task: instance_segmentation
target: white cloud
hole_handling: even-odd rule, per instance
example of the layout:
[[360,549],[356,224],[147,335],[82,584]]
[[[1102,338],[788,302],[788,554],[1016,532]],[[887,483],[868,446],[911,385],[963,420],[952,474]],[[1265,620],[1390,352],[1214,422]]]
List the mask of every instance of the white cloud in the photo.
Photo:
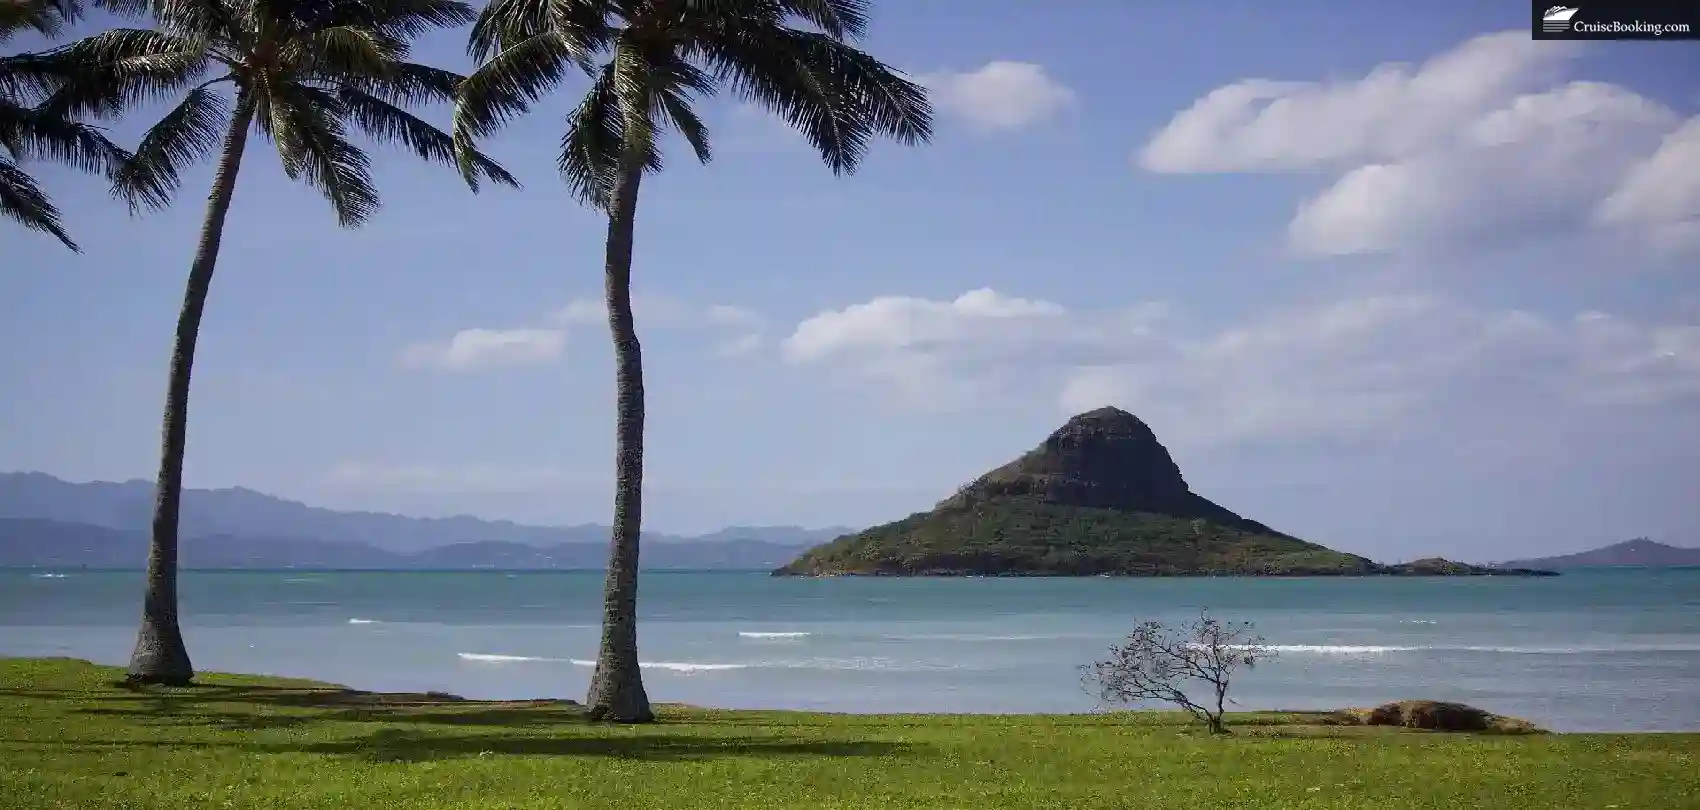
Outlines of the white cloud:
[[1665,138],[1656,152],[1628,170],[1621,183],[1601,204],[1597,212],[1598,220],[1609,225],[1626,226],[1642,225],[1651,229],[1654,240],[1662,247],[1675,250],[1700,245],[1700,116],[1695,116]]
[[1047,73],[1040,64],[998,60],[968,72],[936,72],[919,77],[920,82],[928,87],[935,102],[943,112],[956,116],[983,132],[1018,130],[1050,119],[1076,103],[1076,94]]
[[780,345],[784,358],[795,365],[847,361],[854,376],[889,383],[898,396],[915,405],[946,406],[968,401],[997,386],[1012,367],[1035,358],[1115,359],[1139,350],[1140,340],[1163,315],[1160,307],[1147,307],[1091,323],[1073,320],[1066,309],[1054,303],[1007,296],[990,289],[977,289],[945,302],[902,296],[883,297],[839,310],[819,313],[801,322]]
[[1424,151],[1544,78],[1555,64],[1577,52],[1573,42],[1533,42],[1524,30],[1477,37],[1414,68],[1403,64],[1383,64],[1358,80],[1322,82],[1247,80],[1214,90],[1177,115],[1138,154],[1139,165],[1154,172],[1288,171],[1339,168],[1401,158]]
[[[765,342],[763,319],[752,311],[739,307],[722,304],[704,306],[668,297],[634,295],[632,302],[633,314],[640,332],[646,328],[667,329],[694,329],[709,330],[717,335],[710,350],[721,356],[744,354],[760,348]],[[606,307],[602,299],[585,297],[573,300],[552,315],[553,320],[567,326],[606,325]]]
[[1178,441],[1195,443],[1372,438],[1450,420],[1519,420],[1525,412],[1583,414],[1594,405],[1653,406],[1700,399],[1700,324],[1649,325],[1592,313],[1564,322],[1516,311],[1485,311],[1429,295],[1389,295],[1350,299],[1294,309],[1221,330],[1197,330],[1161,307],[1145,305],[1117,310],[1071,311],[1053,303],[1018,299],[981,289],[950,302],[887,297],[806,319],[784,343],[792,363],[826,365],[856,373],[858,381],[885,384],[907,404],[974,406],[988,397],[1050,397],[1067,413],[1113,403],[1142,414]]
[[[606,323],[605,306],[600,298],[580,297],[547,315],[544,326],[509,329],[469,328],[456,333],[446,341],[421,343],[406,347],[399,357],[402,366],[464,372],[499,366],[537,365],[556,361],[562,356],[569,332],[584,328],[603,329]],[[709,350],[720,357],[750,353],[765,345],[764,322],[755,312],[728,305],[699,305],[666,297],[634,297],[633,308],[639,330],[702,330],[712,334]]]
[[[1569,234],[1601,221],[1639,228],[1631,238],[1664,231],[1663,244],[1681,244],[1693,217],[1648,216],[1646,205],[1669,210],[1668,200],[1700,187],[1700,180],[1660,178],[1660,192],[1624,191],[1666,137],[1666,166],[1687,166],[1688,138],[1674,134],[1681,117],[1664,105],[1620,86],[1586,81],[1558,83],[1558,71],[1579,51],[1575,43],[1530,41],[1525,30],[1480,36],[1419,66],[1380,65],[1359,80],[1335,82],[1244,81],[1215,90],[1172,119],[1136,156],[1140,166],[1153,172],[1325,172],[1337,179],[1299,205],[1286,236],[1296,252],[1314,255],[1343,255],[1443,249]],[[1630,201],[1601,206],[1615,195]]]
[[421,368],[436,368],[449,371],[469,371],[498,366],[532,365],[553,362],[561,356],[566,336],[564,330],[547,328],[489,329],[474,328],[461,330],[444,342],[414,344],[403,351],[401,360],[405,366]]

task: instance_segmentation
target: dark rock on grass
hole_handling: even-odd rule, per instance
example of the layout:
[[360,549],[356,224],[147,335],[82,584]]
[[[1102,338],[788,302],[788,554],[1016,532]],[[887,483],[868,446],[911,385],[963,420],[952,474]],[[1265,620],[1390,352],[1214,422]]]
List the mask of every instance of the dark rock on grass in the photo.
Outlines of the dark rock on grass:
[[1389,726],[1440,732],[1468,732],[1510,734],[1526,734],[1545,733],[1542,729],[1524,720],[1498,715],[1462,703],[1425,700],[1407,700],[1383,704],[1372,708],[1359,708],[1347,709],[1325,716],[1321,722],[1327,725]]

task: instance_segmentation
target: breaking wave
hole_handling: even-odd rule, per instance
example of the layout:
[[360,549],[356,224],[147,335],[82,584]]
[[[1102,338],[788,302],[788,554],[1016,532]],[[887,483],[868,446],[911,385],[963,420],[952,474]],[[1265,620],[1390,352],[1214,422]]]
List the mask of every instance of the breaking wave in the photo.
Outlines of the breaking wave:
[[539,657],[460,652],[456,655],[464,660],[493,663],[540,662],[558,662],[562,659]]
[[[685,673],[708,671],[721,671],[745,669],[751,666],[746,664],[723,664],[680,662],[640,662],[640,668],[649,669],[657,669]],[[572,659],[571,663],[576,666],[587,667],[595,667],[595,660]]]
[[769,640],[775,640],[798,639],[808,637],[813,634],[809,632],[793,631],[741,631],[737,634],[742,638]]

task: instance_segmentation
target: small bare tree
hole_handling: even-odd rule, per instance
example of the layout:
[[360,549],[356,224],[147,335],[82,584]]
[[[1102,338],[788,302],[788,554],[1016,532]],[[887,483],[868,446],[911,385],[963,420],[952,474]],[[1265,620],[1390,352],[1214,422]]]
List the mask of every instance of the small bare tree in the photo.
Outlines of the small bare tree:
[[[1252,623],[1224,623],[1203,612],[1199,619],[1173,628],[1154,621],[1142,622],[1123,642],[1110,649],[1108,658],[1083,668],[1085,686],[1105,704],[1124,705],[1147,701],[1161,701],[1179,706],[1204,723],[1212,734],[1228,734],[1224,717],[1231,677],[1238,669],[1253,669],[1257,663],[1275,656],[1262,637],[1251,635]],[[1211,695],[1194,700],[1187,691],[1208,691]]]

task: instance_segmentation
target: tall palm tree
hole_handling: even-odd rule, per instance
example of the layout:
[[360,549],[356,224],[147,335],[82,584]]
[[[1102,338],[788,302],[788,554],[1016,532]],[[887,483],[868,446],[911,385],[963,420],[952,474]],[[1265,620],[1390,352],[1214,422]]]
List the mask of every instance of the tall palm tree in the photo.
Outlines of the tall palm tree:
[[931,110],[924,90],[850,43],[866,33],[867,0],[493,0],[475,22],[469,49],[482,65],[463,82],[453,125],[465,172],[475,172],[473,140],[492,132],[552,89],[574,65],[588,73],[591,87],[569,119],[557,165],[575,194],[607,215],[604,273],[605,300],[616,360],[616,487],[601,639],[587,702],[591,718],[642,723],[654,718],[640,675],[635,633],[643,464],[644,395],[641,356],[630,300],[634,221],[642,176],[663,166],[657,138],[669,127],[681,134],[701,162],[711,159],[708,131],[691,104],[724,88],[783,117],[809,139],[835,174],[854,171],[874,135],[886,135],[908,145],[931,139]]
[[[68,118],[48,100],[64,80],[63,66],[34,53],[0,56],[0,213],[24,226],[51,235],[75,252],[80,249],[65,230],[59,209],[20,164],[37,159],[54,160],[85,171],[110,171],[128,156],[94,127]],[[22,30],[30,30],[49,38],[60,36],[65,26],[79,20],[82,8],[75,0],[0,0],[0,43]]]
[[[170,367],[143,616],[128,675],[135,682],[179,684],[190,682],[194,672],[178,625],[176,584],[179,513],[191,368],[202,314],[250,130],[255,129],[274,144],[287,176],[322,191],[344,227],[359,226],[379,205],[366,153],[348,139],[352,127],[377,142],[400,144],[427,161],[455,165],[457,158],[451,136],[403,109],[410,105],[452,100],[460,75],[409,62],[409,40],[432,29],[469,23],[475,16],[469,4],[455,0],[104,0],[111,11],[152,18],[154,29],[113,29],[66,46],[57,56],[90,68],[87,77],[65,91],[76,111],[115,114],[143,99],[183,93],[180,101],[143,136],[133,158],[117,175],[114,191],[139,209],[167,206],[188,163],[219,155],[178,322]],[[517,187],[515,179],[489,158],[462,149],[457,162],[474,191],[482,178]]]

